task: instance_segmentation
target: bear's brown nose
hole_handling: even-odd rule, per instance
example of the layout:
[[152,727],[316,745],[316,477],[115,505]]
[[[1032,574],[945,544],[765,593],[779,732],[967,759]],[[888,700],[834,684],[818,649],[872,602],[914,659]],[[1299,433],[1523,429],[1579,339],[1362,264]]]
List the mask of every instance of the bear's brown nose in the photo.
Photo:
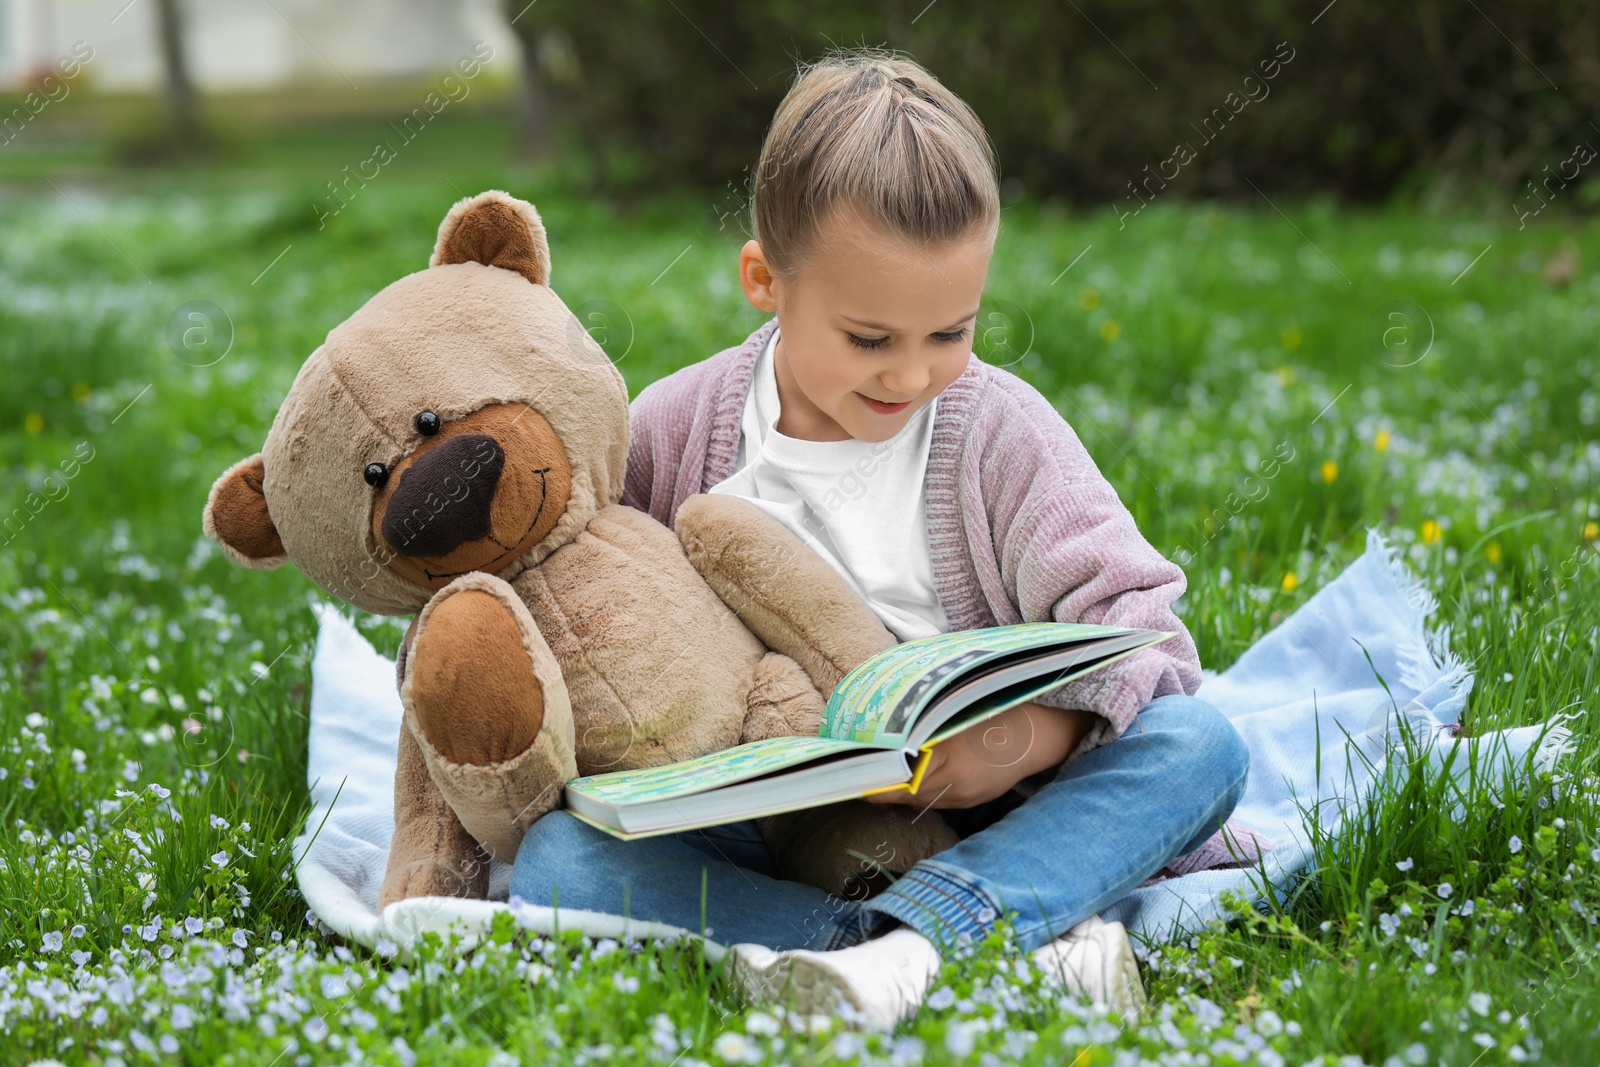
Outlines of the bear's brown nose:
[[412,557],[442,557],[463,543],[487,537],[491,531],[491,505],[506,456],[494,438],[485,434],[463,434],[437,445],[405,470],[386,506],[380,532],[393,551]]

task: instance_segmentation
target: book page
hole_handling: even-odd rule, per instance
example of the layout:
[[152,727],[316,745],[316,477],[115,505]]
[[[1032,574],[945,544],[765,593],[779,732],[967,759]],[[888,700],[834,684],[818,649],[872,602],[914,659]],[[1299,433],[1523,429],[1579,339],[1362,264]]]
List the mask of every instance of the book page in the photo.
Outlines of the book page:
[[992,669],[947,688],[917,718],[909,734],[909,744],[926,748],[995,714],[1036,697],[1070,681],[1176,636],[1165,631],[1130,631],[1123,635],[1073,645],[1021,660],[999,661]]
[[1044,650],[1131,632],[1124,628],[1050,622],[1018,624],[1004,627],[950,632],[907,642],[886,649],[851,671],[840,683],[829,702],[822,729],[823,736],[880,747],[904,747],[922,709],[948,687],[995,660],[1030,650]]
[[768,738],[675,763],[648,768],[603,773],[574,779],[566,785],[567,790],[579,792],[605,804],[630,805],[704,792],[838,754],[866,750],[869,746],[820,737],[796,737]]

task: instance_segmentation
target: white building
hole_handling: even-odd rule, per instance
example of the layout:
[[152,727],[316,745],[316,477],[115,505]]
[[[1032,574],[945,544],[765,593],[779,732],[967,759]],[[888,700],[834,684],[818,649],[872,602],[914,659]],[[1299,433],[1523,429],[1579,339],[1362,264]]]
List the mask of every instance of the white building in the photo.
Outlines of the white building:
[[[323,83],[359,89],[363,80],[428,75],[453,65],[483,39],[504,62],[515,62],[518,50],[497,0],[182,0],[190,72],[201,91],[270,89],[294,83]],[[121,91],[159,91],[164,80],[155,0],[0,0],[0,88],[16,89],[52,69],[81,40],[93,48],[93,58],[85,67],[85,76],[96,88]]]

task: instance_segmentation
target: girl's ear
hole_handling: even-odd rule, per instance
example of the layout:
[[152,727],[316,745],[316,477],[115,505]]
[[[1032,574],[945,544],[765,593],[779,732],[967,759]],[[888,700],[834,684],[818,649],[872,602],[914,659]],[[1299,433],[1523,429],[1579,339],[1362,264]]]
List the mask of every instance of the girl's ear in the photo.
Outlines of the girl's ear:
[[777,303],[774,287],[775,278],[759,242],[751,239],[742,247],[740,258],[740,281],[748,301],[759,310],[769,313],[777,312]]
[[226,555],[235,562],[254,569],[273,569],[287,562],[286,552],[267,509],[263,488],[264,466],[262,455],[257,453],[230,466],[216,481],[210,491],[203,514],[203,531],[222,547]]

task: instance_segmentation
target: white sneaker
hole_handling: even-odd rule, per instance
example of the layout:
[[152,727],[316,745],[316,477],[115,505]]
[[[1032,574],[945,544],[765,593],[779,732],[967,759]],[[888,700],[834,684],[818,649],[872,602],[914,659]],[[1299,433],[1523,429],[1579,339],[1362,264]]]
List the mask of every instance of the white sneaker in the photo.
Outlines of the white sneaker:
[[732,946],[733,973],[747,994],[761,1003],[781,1002],[802,1015],[836,1015],[849,1024],[875,1030],[888,1030],[916,1011],[940,969],[941,960],[934,944],[909,927],[901,927],[879,937],[845,949],[829,951],[797,950],[778,952],[759,944],[743,943]]
[[1058,983],[1072,993],[1089,996],[1096,1008],[1109,1008],[1120,1015],[1136,1017],[1147,1001],[1133,948],[1124,926],[1119,922],[1109,922],[1093,915],[1061,937],[1033,952],[1034,965],[1042,971],[1046,981]]

